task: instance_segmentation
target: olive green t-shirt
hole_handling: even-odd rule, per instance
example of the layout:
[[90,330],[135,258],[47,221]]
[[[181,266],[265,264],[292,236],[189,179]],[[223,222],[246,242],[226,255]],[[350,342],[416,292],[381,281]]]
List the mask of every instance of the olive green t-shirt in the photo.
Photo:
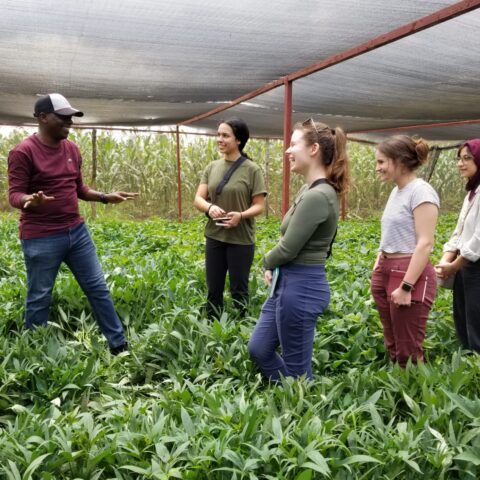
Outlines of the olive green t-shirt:
[[301,189],[294,203],[285,216],[281,225],[282,237],[275,247],[267,253],[264,259],[265,268],[270,269],[289,263],[309,265],[314,264],[324,264],[326,259],[330,243],[333,238],[338,224],[339,204],[337,193],[331,185],[324,183],[318,185],[311,189],[306,185]]
[[[245,160],[242,164],[233,174],[217,198],[214,191],[234,162],[223,159],[213,162],[207,166],[201,177],[200,184],[207,184],[209,200],[227,212],[236,211],[241,212],[247,210],[252,204],[252,198],[257,195],[266,194],[263,174],[259,166],[249,159]],[[209,219],[205,229],[205,236],[222,242],[245,245],[253,244],[255,240],[255,218],[249,218],[241,220],[237,227],[227,229],[223,227],[216,226],[214,220]]]

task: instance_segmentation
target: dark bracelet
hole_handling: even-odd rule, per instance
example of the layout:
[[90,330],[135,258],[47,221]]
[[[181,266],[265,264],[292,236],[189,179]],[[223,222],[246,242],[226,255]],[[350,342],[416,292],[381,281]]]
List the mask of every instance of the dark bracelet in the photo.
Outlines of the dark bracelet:
[[213,205],[213,203],[211,203],[208,208],[206,212],[205,211],[205,215],[208,217],[206,218],[210,218],[209,213],[209,212]]
[[108,204],[108,200],[105,193],[100,193],[100,202],[104,204]]

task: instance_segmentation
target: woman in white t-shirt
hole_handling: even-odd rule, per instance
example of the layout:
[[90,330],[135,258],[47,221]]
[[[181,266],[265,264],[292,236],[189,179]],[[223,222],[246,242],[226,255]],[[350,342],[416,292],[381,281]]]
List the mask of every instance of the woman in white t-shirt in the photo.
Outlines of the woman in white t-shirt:
[[429,258],[433,245],[439,206],[439,198],[434,189],[426,182],[416,176],[416,169],[427,161],[429,148],[424,140],[415,140],[407,136],[396,136],[387,139],[379,144],[376,151],[376,172],[382,182],[392,181],[396,185],[390,195],[381,220],[381,240],[378,254],[372,274],[371,290],[379,312],[384,332],[384,340],[390,359],[405,367],[409,358],[414,363],[424,358],[422,345],[425,335],[426,323],[436,292],[436,275]]
[[460,175],[467,180],[466,187],[468,193],[464,201],[456,227],[450,239],[444,246],[444,253],[439,263],[435,268],[439,278],[446,279],[454,276],[453,293],[453,313],[457,333],[461,343],[464,348],[480,352],[480,192],[480,139],[475,139],[465,142],[458,151],[457,164]]

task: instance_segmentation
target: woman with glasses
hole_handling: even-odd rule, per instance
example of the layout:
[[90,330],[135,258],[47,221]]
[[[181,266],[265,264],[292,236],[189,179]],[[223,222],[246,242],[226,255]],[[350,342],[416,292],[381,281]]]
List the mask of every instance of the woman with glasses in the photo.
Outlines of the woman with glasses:
[[395,186],[391,193],[381,219],[381,237],[379,251],[373,270],[371,282],[372,294],[377,306],[383,327],[385,344],[391,361],[405,367],[409,359],[414,363],[423,360],[423,345],[427,320],[436,292],[436,275],[429,258],[433,245],[439,206],[439,198],[434,189],[426,182],[416,176],[416,169],[427,161],[429,148],[424,140],[416,140],[404,135],[389,138],[380,143],[376,150],[376,171],[381,182],[393,182]]
[[[298,377],[304,375],[312,379],[312,354],[315,328],[317,319],[329,303],[330,293],[325,271],[325,262],[336,232],[339,213],[339,196],[348,190],[349,178],[349,163],[346,151],[346,136],[340,128],[332,129],[326,125],[309,120],[295,125],[288,151],[291,171],[304,177],[306,184],[300,191],[294,203],[283,219],[281,227],[281,237],[277,244],[264,258],[265,280],[270,286],[270,295],[263,306],[260,318],[252,334],[248,347],[250,355],[266,378],[276,382],[283,376]],[[276,353],[279,346],[282,353]]]
[[456,227],[450,239],[444,246],[444,252],[439,264],[435,267],[438,277],[445,280],[454,277],[453,290],[453,314],[457,333],[463,348],[480,352],[480,209],[480,139],[474,139],[465,142],[458,151],[457,164],[460,176],[466,180],[466,186],[467,194],[462,207]]
[[206,275],[208,292],[207,299],[207,314],[210,319],[217,317],[223,309],[223,295],[227,271],[230,279],[230,289],[234,304],[242,317],[246,312],[249,297],[248,290],[249,275],[254,256],[255,228],[255,217],[263,212],[264,208],[266,192],[261,168],[251,160],[243,150],[249,138],[249,130],[244,121],[238,118],[232,118],[221,122],[218,126],[217,137],[218,148],[223,158],[210,163],[203,172],[194,202],[195,207],[206,214],[208,221],[205,228],[206,246]]

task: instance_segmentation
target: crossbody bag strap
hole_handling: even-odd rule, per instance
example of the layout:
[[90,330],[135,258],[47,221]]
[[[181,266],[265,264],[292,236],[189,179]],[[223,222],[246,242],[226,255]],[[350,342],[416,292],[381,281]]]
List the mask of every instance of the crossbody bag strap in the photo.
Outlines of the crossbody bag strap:
[[234,162],[227,171],[222,179],[215,189],[215,197],[216,198],[212,199],[214,203],[215,202],[217,197],[220,195],[223,190],[223,189],[230,179],[234,173],[247,159],[247,157],[243,156],[242,156]]
[[310,185],[309,190],[321,184],[328,184],[334,188],[333,184],[328,179],[324,178],[321,178],[316,180]]

